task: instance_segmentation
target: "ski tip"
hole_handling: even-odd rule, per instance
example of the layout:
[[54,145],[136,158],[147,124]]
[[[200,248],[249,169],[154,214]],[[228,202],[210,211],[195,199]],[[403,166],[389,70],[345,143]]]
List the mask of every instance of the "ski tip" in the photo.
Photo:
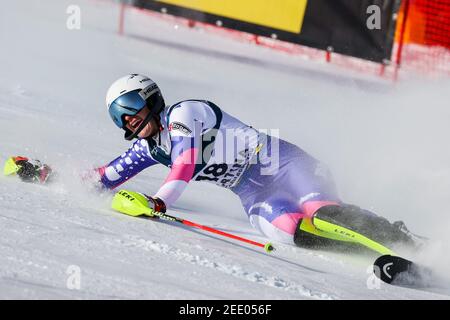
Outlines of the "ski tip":
[[412,265],[412,262],[406,259],[397,256],[389,255],[383,255],[376,259],[374,263],[374,271],[375,275],[383,281],[390,284],[395,281],[399,274],[406,272],[408,272]]
[[268,253],[270,253],[275,250],[275,249],[271,243],[267,243],[264,247],[265,251]]

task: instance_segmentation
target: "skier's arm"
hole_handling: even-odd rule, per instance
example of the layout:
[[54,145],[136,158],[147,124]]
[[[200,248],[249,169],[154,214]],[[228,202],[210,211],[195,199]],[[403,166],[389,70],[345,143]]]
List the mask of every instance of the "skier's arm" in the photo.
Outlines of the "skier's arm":
[[177,121],[170,124],[171,132],[171,159],[172,165],[171,170],[164,183],[156,194],[155,197],[164,201],[166,207],[169,207],[179,198],[194,175],[196,164],[201,146],[201,130],[195,128],[201,125],[193,119],[184,119],[183,123]]
[[148,146],[145,140],[138,139],[127,152],[113,160],[108,165],[95,169],[99,175],[99,180],[102,186],[107,189],[114,189],[128,180],[143,170],[153,165],[158,163],[149,156],[148,151]]

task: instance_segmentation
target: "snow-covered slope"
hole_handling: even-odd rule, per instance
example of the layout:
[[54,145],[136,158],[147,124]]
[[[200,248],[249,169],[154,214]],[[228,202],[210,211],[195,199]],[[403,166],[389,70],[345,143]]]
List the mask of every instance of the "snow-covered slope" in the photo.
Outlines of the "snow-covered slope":
[[[168,103],[189,97],[209,99],[256,128],[278,128],[282,137],[299,145],[331,166],[344,200],[369,208],[393,220],[403,219],[412,230],[434,239],[430,249],[415,258],[434,267],[444,277],[450,265],[446,243],[449,221],[447,205],[450,194],[450,152],[447,148],[448,122],[450,118],[448,81],[425,83],[414,81],[396,86],[373,79],[366,79],[326,66],[203,32],[184,29],[131,10],[127,16],[127,38],[116,35],[118,7],[109,1],[22,0],[3,2],[0,14],[0,135],[0,160],[12,155],[25,155],[46,161],[60,173],[57,182],[48,186],[31,185],[0,176],[0,298],[197,299],[449,299],[450,287],[442,283],[426,291],[383,285],[375,289],[368,269],[374,257],[304,250],[293,246],[276,245],[278,249],[272,256],[238,243],[174,225],[124,216],[109,209],[112,193],[100,194],[79,179],[79,173],[96,165],[105,164],[129,147],[106,113],[104,97],[110,83],[124,74],[135,72],[147,74],[159,83]],[[259,241],[267,241],[251,228],[237,198],[232,193],[208,184],[197,183],[191,185],[170,213]],[[155,192],[167,173],[164,167],[152,167],[123,187],[148,193]],[[81,30],[71,31],[66,28],[67,7],[74,4],[81,8]],[[72,270],[81,270],[80,290],[69,290]]]

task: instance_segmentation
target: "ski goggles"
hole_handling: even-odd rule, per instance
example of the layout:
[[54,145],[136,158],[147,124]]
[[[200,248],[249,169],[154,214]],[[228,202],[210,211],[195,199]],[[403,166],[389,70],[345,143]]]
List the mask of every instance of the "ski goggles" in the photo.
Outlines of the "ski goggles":
[[141,96],[140,91],[142,90],[135,90],[127,93],[119,97],[113,101],[109,107],[109,113],[111,117],[114,122],[118,127],[123,129],[126,123],[125,118],[126,115],[130,116],[134,116],[142,110],[146,105],[146,100]]

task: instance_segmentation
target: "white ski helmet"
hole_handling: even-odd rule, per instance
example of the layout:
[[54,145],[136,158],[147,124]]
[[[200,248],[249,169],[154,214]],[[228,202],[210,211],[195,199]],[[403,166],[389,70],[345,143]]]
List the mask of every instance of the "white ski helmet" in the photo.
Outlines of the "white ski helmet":
[[[137,137],[139,133],[148,123],[152,118],[160,113],[165,106],[164,100],[160,90],[156,83],[149,78],[145,76],[137,74],[130,74],[115,81],[110,87],[106,96],[106,104],[110,115],[116,125],[125,130],[125,139],[131,140]],[[149,114],[134,133],[129,130],[126,126],[125,117],[127,115],[133,116],[140,112],[145,106],[150,110]]]

